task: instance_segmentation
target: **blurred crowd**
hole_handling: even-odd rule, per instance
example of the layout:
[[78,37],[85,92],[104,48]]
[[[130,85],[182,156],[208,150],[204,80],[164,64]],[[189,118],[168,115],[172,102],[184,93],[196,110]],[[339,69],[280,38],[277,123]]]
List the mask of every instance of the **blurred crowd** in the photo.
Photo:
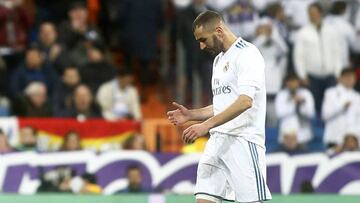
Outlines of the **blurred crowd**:
[[[192,34],[192,22],[199,13],[209,9],[221,12],[226,22],[235,34],[255,44],[264,56],[266,64],[267,110],[267,128],[279,128],[278,142],[282,145],[278,150],[293,153],[304,152],[309,149],[308,145],[314,138],[314,129],[324,128],[323,143],[330,152],[352,151],[359,150],[360,122],[360,100],[358,79],[360,75],[360,0],[339,1],[331,0],[130,0],[67,0],[57,1],[35,0],[0,0],[0,116],[13,115],[23,117],[60,117],[75,118],[83,120],[89,118],[103,118],[109,120],[128,119],[143,120],[142,105],[147,102],[150,94],[162,95],[161,102],[166,103],[174,99],[189,107],[196,107],[209,104],[211,100],[211,73],[213,57],[201,51]],[[25,142],[15,150],[31,149],[35,138],[27,134],[35,134],[36,130],[31,128],[20,131]],[[77,133],[69,133],[62,149],[80,149],[79,142],[72,136]],[[0,135],[0,152],[11,148],[6,142],[6,136]],[[150,92],[150,88],[155,88],[155,92]]]

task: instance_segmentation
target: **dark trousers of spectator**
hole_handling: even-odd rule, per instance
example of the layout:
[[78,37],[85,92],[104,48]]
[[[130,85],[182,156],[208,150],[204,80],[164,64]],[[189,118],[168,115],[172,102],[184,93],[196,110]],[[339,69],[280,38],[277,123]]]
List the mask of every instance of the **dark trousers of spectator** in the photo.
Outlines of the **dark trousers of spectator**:
[[277,126],[278,122],[277,115],[276,116],[275,102],[276,94],[267,94],[266,112],[266,127],[268,127],[273,128]]
[[315,110],[316,108],[317,115],[321,115],[321,109],[324,96],[325,90],[330,87],[336,85],[336,78],[332,75],[321,77],[310,75],[308,75],[309,83],[309,88],[313,95],[315,100]]

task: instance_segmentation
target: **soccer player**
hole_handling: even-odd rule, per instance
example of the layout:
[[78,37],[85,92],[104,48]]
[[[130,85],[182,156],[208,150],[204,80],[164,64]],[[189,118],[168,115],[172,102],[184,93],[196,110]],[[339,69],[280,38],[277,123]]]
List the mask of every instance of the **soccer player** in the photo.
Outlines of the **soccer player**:
[[176,109],[167,113],[169,120],[176,125],[181,125],[189,121],[202,121],[201,123],[192,125],[184,131],[182,137],[185,142],[190,143],[210,132],[210,138],[207,143],[203,154],[198,166],[196,187],[195,194],[197,203],[219,203],[223,200],[234,200],[238,202],[260,202],[271,199],[271,195],[266,183],[265,144],[265,123],[266,101],[265,78],[264,70],[265,66],[263,58],[258,49],[252,44],[233,34],[225,24],[223,18],[218,13],[211,11],[205,11],[198,16],[193,23],[194,36],[200,44],[200,48],[216,55],[213,65],[212,85],[213,99],[213,104],[203,108],[190,110],[183,106],[174,102]]

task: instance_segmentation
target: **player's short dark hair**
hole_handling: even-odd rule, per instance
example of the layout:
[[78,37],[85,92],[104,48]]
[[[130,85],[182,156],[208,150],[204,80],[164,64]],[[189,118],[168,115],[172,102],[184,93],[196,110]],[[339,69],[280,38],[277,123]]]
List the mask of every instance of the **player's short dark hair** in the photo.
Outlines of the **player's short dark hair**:
[[221,21],[224,22],[224,20],[221,14],[217,13],[219,12],[212,11],[208,10],[210,11],[205,11],[199,14],[194,21],[192,26],[192,30],[195,31],[196,28],[201,26],[205,26],[206,27],[211,24],[215,23],[216,21],[219,22]]
[[315,2],[313,3],[308,6],[308,10],[310,10],[310,8],[314,7],[315,8],[322,14],[324,14],[324,11],[320,3],[319,2]]
[[354,74],[357,72],[352,68],[344,68],[341,72],[341,74],[339,75],[343,76],[349,74]]

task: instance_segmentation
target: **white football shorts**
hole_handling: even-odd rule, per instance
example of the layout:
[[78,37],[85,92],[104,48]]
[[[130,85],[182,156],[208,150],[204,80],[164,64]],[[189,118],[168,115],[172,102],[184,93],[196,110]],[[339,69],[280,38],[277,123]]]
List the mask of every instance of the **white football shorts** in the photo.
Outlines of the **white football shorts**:
[[197,173],[197,179],[195,193],[197,199],[204,199],[204,195],[213,198],[217,198],[221,203],[221,200],[236,201],[242,203],[266,201],[272,199],[270,192],[266,184],[266,172],[265,149],[239,136],[233,136],[215,132],[211,136],[206,145],[205,150],[199,162]]

